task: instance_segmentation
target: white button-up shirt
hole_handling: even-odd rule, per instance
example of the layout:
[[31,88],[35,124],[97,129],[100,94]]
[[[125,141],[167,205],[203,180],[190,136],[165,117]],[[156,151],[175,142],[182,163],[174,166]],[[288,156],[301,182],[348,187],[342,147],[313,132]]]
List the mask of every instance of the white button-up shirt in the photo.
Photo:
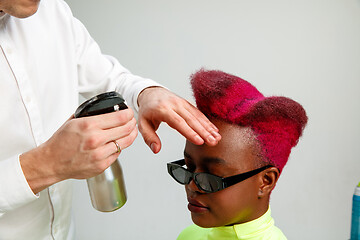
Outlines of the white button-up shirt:
[[41,1],[38,13],[26,19],[18,19],[0,12],[0,150],[0,239],[38,240],[43,239],[73,239],[73,235],[71,219],[71,187],[69,181],[64,181],[54,185],[36,195],[30,189],[22,171],[19,161],[19,155],[38,146],[51,137],[54,132],[73,114],[78,105],[78,93],[82,94],[85,98],[89,98],[99,93],[112,90],[118,91],[135,111],[137,110],[137,96],[145,87],[159,85],[151,80],[132,75],[113,58],[109,56],[102,55],[98,46],[90,36],[85,28],[78,20],[74,18],[67,4],[61,0],[48,0]]

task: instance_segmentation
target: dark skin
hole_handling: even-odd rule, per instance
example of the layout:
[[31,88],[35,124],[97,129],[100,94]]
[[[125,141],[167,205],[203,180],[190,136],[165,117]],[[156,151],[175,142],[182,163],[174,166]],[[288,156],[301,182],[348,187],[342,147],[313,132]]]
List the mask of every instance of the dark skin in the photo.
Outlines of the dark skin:
[[[271,167],[261,172],[256,175],[223,190],[213,193],[206,193],[200,190],[195,184],[193,180],[185,187],[189,203],[188,207],[191,212],[192,219],[195,224],[202,227],[214,227],[225,226],[243,223],[259,218],[268,210],[270,193],[274,188],[279,176],[279,170],[275,167]],[[259,167],[259,150],[253,136],[248,130],[250,129],[227,123],[223,121],[212,119],[212,121],[218,128],[222,138],[216,146],[200,145],[195,145],[187,140],[184,152],[187,167],[190,171],[197,172],[207,172],[222,177],[227,177],[249,171]]]

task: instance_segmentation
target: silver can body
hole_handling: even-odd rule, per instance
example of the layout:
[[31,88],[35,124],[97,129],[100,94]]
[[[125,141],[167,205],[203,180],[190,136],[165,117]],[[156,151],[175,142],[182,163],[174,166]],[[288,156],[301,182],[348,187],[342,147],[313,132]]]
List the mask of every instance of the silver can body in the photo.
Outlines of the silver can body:
[[90,196],[93,207],[99,211],[104,212],[111,212],[116,210],[122,207],[126,202],[127,198],[126,191],[122,169],[120,164],[118,160],[117,160],[102,173],[94,177],[87,179],[87,182]]

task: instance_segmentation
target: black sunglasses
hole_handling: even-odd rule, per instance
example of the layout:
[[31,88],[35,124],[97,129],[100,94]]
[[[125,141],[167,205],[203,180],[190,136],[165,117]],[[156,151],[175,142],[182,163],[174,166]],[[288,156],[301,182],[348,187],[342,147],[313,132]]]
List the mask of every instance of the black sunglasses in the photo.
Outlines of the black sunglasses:
[[171,176],[179,183],[183,185],[190,183],[191,179],[193,179],[197,187],[201,190],[207,193],[211,193],[219,191],[224,189],[233,185],[249,178],[255,175],[268,168],[273,167],[272,165],[263,166],[257,169],[236,175],[224,178],[208,173],[203,172],[195,173],[191,172],[181,166],[185,166],[185,160],[181,159],[167,164],[168,171]]

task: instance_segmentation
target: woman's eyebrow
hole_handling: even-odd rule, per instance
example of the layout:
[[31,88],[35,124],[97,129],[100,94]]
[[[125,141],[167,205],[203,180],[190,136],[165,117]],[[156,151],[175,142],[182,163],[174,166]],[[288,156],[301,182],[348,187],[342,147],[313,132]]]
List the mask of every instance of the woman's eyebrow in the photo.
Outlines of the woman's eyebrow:
[[[203,163],[210,164],[226,164],[226,161],[224,159],[216,157],[205,157],[201,159],[202,163],[205,164]],[[188,153],[184,151],[184,157],[188,158],[188,159],[192,160],[192,157]]]
[[224,159],[216,157],[206,157],[202,159],[203,162],[207,164],[222,164],[220,165],[226,164],[226,161]]

